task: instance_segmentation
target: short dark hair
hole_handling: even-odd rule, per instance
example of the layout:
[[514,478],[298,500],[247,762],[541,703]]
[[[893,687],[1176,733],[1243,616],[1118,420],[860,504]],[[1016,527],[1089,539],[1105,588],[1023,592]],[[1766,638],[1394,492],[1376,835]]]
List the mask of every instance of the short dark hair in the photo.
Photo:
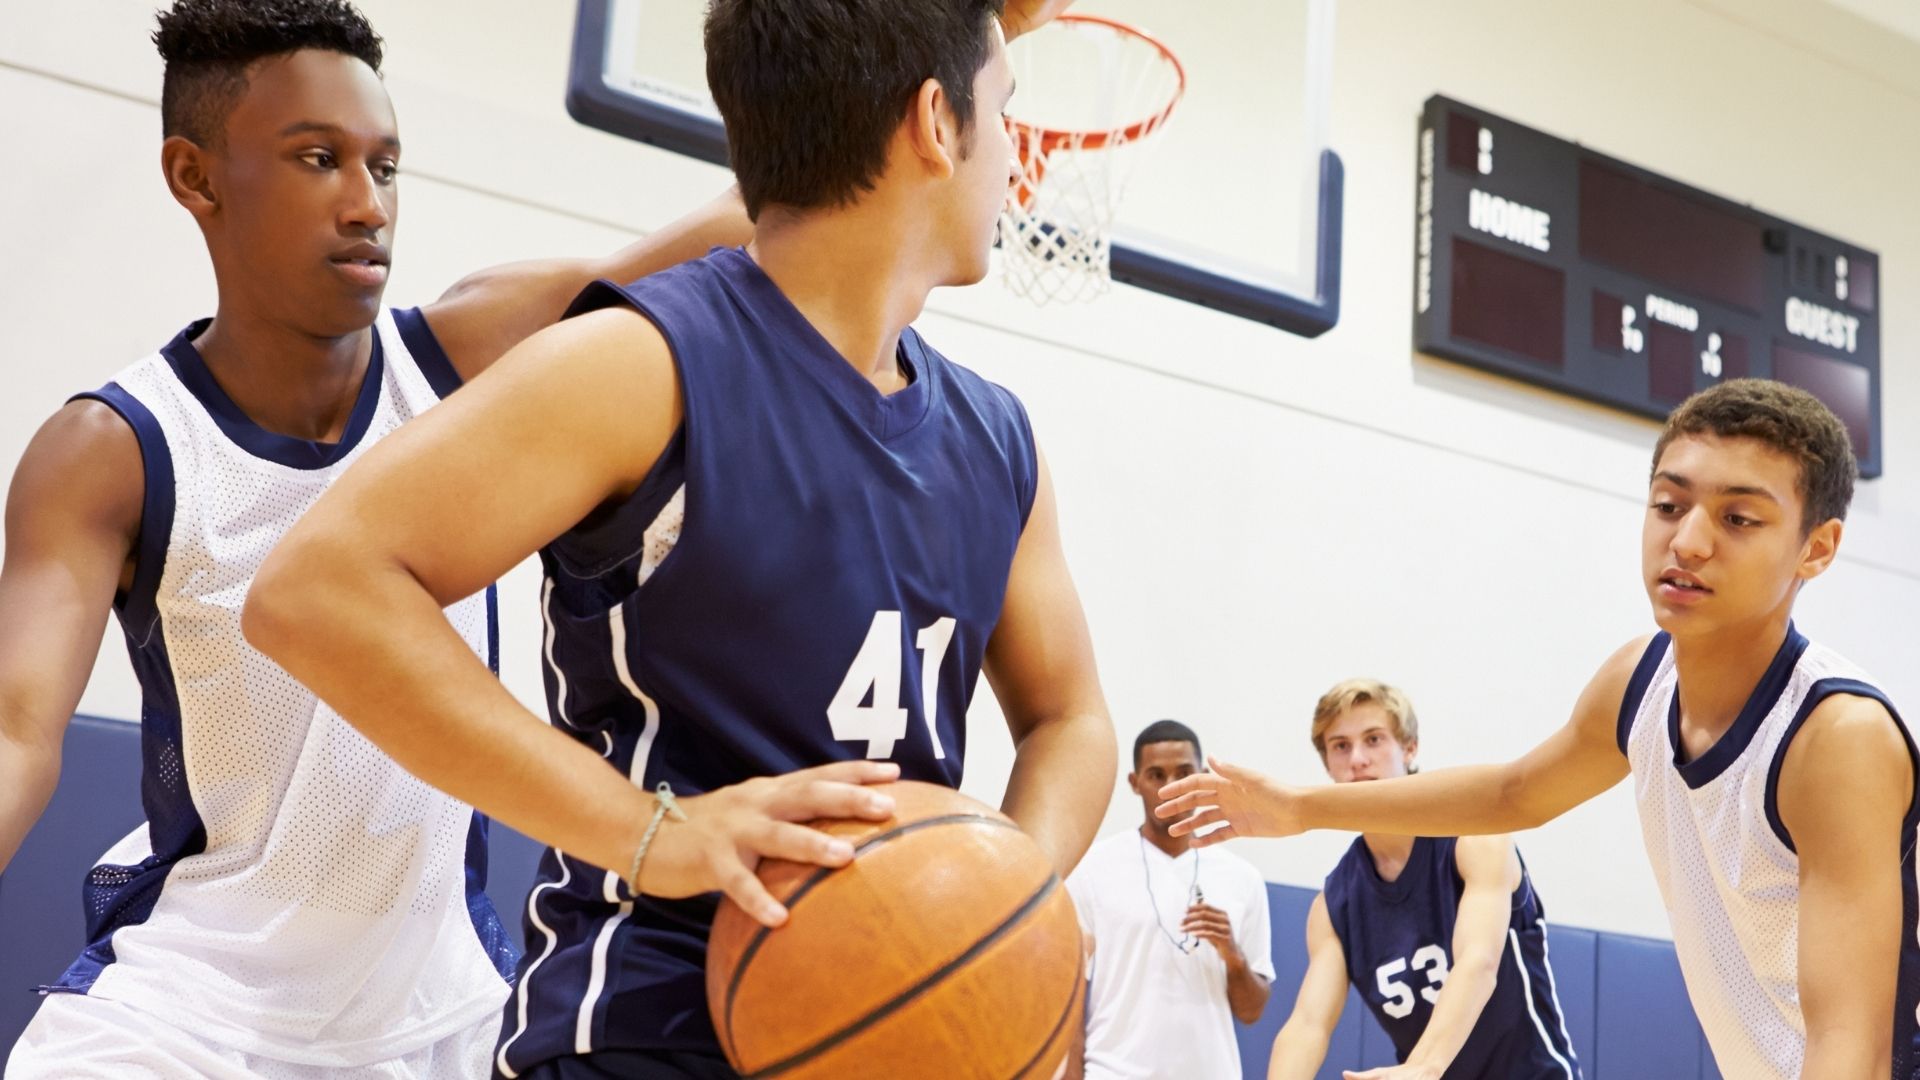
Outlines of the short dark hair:
[[307,49],[329,49],[361,60],[378,73],[383,57],[382,41],[359,11],[346,0],[176,0],[170,10],[160,12],[152,39],[164,62],[162,106],[163,137],[182,136],[201,146],[218,146],[222,140],[226,118],[247,87],[247,67],[261,59]]
[[726,125],[730,162],[750,219],[770,203],[803,209],[847,205],[871,188],[884,169],[889,143],[925,79],[938,79],[964,136],[974,120],[973,80],[989,59],[991,22],[1001,14],[1005,0],[713,0],[706,19],[704,34],[709,89]]
[[1657,472],[1663,453],[1679,437],[1708,434],[1723,438],[1751,438],[1797,461],[1800,467],[1798,490],[1803,502],[1802,534],[1825,521],[1845,518],[1853,495],[1857,466],[1845,426],[1826,405],[1807,391],[1771,380],[1746,378],[1730,380],[1691,396],[1671,413],[1654,450],[1652,470]]
[[1170,719],[1164,719],[1153,722],[1140,732],[1135,741],[1133,751],[1133,768],[1138,770],[1144,746],[1155,743],[1185,741],[1193,746],[1196,759],[1204,767],[1205,760],[1197,734],[1184,724]]

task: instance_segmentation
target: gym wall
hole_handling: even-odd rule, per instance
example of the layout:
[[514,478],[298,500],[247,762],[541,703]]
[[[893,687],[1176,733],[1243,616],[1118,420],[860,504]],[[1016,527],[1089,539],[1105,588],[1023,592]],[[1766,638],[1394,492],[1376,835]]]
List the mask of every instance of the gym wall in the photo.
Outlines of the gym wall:
[[[1873,670],[1896,700],[1920,703],[1920,397],[1913,359],[1920,308],[1898,302],[1920,262],[1920,220],[1906,179],[1920,173],[1920,49],[1827,0],[1632,0],[1601,6],[1494,0],[1355,0],[1340,10],[1331,139],[1347,164],[1344,314],[1339,327],[1314,342],[1128,289],[1096,308],[1033,310],[988,283],[935,294],[920,325],[934,345],[1022,395],[1052,466],[1070,558],[1089,614],[1121,742],[1163,715],[1195,725],[1213,752],[1302,783],[1323,779],[1305,734],[1314,697],[1336,679],[1366,672],[1406,687],[1423,717],[1426,767],[1509,758],[1561,723],[1584,681],[1611,650],[1652,626],[1637,578],[1639,522],[1654,426],[1410,353],[1415,116],[1437,90],[1870,247],[1883,256],[1886,477],[1860,487],[1839,566],[1805,592],[1798,625]],[[8,471],[44,416],[212,311],[213,282],[198,235],[159,177],[159,63],[148,43],[150,0],[0,0],[0,203],[11,211],[0,285],[6,392],[0,395],[0,462]],[[561,107],[573,8],[570,2],[367,0],[361,5],[388,40],[387,73],[405,139],[403,215],[389,302],[426,303],[464,273],[504,259],[608,251],[720,190],[724,172],[575,125]],[[1668,933],[1625,785],[1521,841],[1556,921],[1665,938]],[[529,563],[503,582],[503,678],[540,709],[538,580]],[[1276,883],[1316,885],[1348,838],[1333,835],[1238,845]],[[969,791],[997,799],[1013,750],[984,682],[970,726]],[[82,712],[133,719],[139,702],[117,629],[111,629]],[[1137,822],[1139,802],[1119,787],[1106,827]]]

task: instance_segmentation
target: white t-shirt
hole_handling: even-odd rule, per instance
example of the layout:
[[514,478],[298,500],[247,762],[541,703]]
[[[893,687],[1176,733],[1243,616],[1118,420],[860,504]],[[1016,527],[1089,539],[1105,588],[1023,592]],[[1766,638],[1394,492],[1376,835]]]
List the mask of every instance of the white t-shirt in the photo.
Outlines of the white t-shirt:
[[1200,943],[1189,951],[1179,949],[1180,925],[1197,886],[1206,903],[1228,913],[1237,944],[1253,970],[1272,980],[1269,907],[1264,880],[1252,865],[1223,849],[1187,850],[1172,858],[1146,841],[1136,827],[1098,840],[1067,882],[1082,925],[1095,941],[1087,1022],[1086,1077],[1092,1080],[1238,1080],[1241,1069],[1223,959],[1211,945]]

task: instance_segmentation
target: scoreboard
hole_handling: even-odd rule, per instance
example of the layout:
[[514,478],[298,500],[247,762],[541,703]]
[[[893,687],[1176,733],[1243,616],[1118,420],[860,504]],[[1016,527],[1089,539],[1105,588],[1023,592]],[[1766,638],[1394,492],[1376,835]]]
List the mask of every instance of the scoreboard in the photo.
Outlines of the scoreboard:
[[1420,351],[1652,418],[1662,418],[1686,396],[1724,379],[1749,376],[1777,379],[1806,389],[1830,406],[1848,429],[1863,477],[1881,474],[1879,260],[1876,253],[1438,95],[1426,101],[1418,133],[1414,339]]

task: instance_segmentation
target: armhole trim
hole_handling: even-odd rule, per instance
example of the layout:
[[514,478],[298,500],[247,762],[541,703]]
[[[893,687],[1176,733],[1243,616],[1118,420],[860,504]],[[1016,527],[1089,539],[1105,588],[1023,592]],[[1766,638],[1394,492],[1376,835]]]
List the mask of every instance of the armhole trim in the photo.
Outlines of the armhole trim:
[[415,365],[438,397],[444,400],[463,385],[464,381],[435,335],[420,308],[392,309],[392,315],[395,327]]
[[1616,740],[1622,755],[1626,755],[1630,735],[1648,687],[1670,644],[1670,636],[1662,630],[1651,639],[1633,672],[1623,697],[1617,721]]
[[1774,752],[1767,774],[1764,798],[1765,817],[1774,834],[1786,848],[1797,856],[1797,848],[1780,814],[1778,790],[1785,759],[1794,739],[1813,711],[1829,697],[1842,694],[1867,698],[1877,701],[1887,709],[1907,748],[1910,764],[1914,770],[1914,793],[1904,820],[1903,835],[1911,832],[1915,808],[1920,805],[1920,753],[1891,701],[1879,688],[1859,680],[1846,678],[1826,678],[1814,683],[1787,728]]
[[116,597],[115,604],[129,638],[144,646],[158,623],[157,594],[169,546],[175,510],[175,478],[171,454],[162,427],[149,409],[118,383],[110,382],[100,389],[75,395],[70,401],[92,400],[101,402],[122,418],[133,431],[143,462],[143,487],[142,512],[134,551],[136,572],[129,591]]

